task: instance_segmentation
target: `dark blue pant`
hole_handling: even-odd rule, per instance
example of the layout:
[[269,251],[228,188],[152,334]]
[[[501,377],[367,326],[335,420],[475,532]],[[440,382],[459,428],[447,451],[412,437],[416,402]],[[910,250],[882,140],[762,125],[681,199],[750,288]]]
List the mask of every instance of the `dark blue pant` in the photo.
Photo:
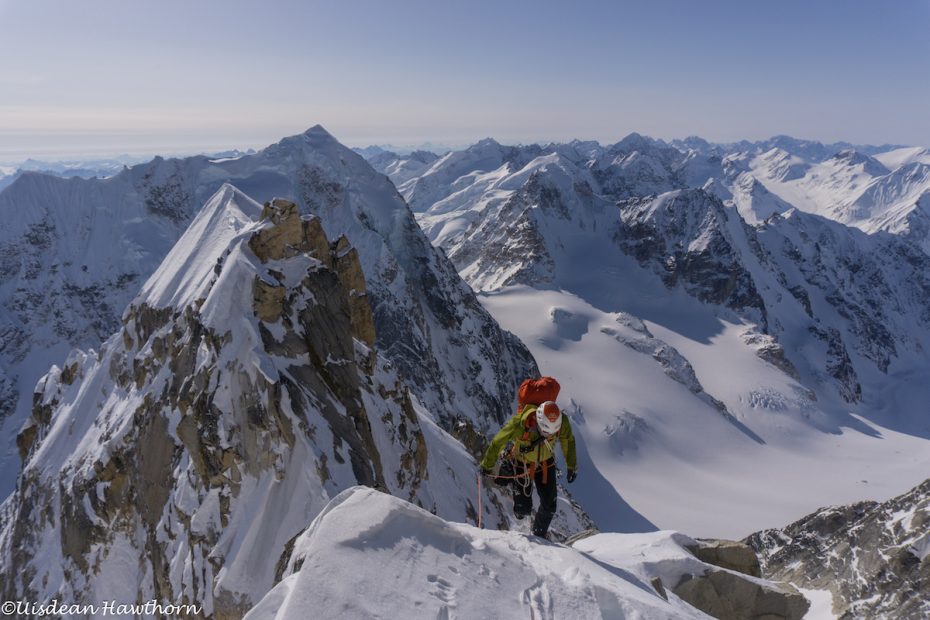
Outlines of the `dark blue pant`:
[[[532,488],[534,484],[540,499],[540,505],[533,522],[533,534],[544,538],[557,508],[557,493],[556,472],[554,459],[550,459],[546,462],[538,464],[532,482],[524,478],[513,481],[514,515],[518,518],[524,518],[532,512],[533,507]],[[518,463],[517,470],[519,473],[522,465]],[[528,471],[528,466],[522,471]],[[544,468],[546,472],[544,477]]]

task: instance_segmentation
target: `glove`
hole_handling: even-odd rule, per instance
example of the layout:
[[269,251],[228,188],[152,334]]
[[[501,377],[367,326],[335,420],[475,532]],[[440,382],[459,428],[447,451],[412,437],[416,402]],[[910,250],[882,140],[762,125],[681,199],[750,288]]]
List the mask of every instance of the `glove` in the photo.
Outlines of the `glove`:
[[573,469],[569,469],[567,472],[567,483],[571,483],[575,480],[577,476],[577,472]]

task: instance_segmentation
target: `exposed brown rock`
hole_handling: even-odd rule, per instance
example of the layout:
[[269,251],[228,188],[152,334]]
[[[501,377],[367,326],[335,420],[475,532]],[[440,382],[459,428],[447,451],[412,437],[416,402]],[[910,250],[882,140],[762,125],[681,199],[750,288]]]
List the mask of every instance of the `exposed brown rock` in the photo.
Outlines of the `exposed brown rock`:
[[[280,199],[275,199],[264,206],[262,217],[268,219],[273,225],[257,232],[249,241],[250,248],[262,262],[285,259],[305,253],[321,261],[324,266],[335,270],[347,296],[353,336],[371,348],[374,346],[376,336],[373,316],[366,292],[365,280],[357,250],[351,247],[344,234],[331,247],[318,217],[301,218],[298,207],[295,203]],[[275,322],[281,317],[284,288],[256,279],[255,298],[256,311],[260,319],[266,322]]]
[[685,575],[673,591],[679,597],[693,606],[710,615],[721,620],[801,620],[809,607],[809,602],[791,586],[785,586],[780,588],[761,584],[728,571],[709,571],[701,576]]
[[16,438],[16,442],[21,462],[24,463],[34,444],[38,435],[38,425],[31,419],[19,433]]
[[329,242],[322,227],[321,221],[317,216],[302,220],[304,241],[303,246],[305,252],[329,265],[330,261],[330,247]]
[[305,238],[298,207],[295,203],[275,198],[272,202],[265,203],[262,215],[262,219],[269,219],[273,225],[261,230],[250,239],[249,246],[255,254],[263,263],[272,260],[279,260],[295,256],[303,251],[301,247]]
[[77,362],[67,365],[61,370],[60,381],[65,385],[71,385],[77,377],[79,364]]
[[707,563],[755,577],[761,577],[761,571],[759,559],[753,549],[748,545],[739,541],[711,539],[697,539],[698,545],[688,547],[689,551],[699,559]]
[[253,284],[254,308],[255,312],[260,320],[270,323],[276,323],[280,318],[282,313],[286,290],[284,286],[269,284],[257,276]]
[[345,236],[341,236],[337,241],[333,249],[333,263],[343,287],[347,289],[353,336],[364,343],[370,348],[374,347],[376,336],[374,320],[366,291],[365,280],[357,250],[349,246],[349,242]]

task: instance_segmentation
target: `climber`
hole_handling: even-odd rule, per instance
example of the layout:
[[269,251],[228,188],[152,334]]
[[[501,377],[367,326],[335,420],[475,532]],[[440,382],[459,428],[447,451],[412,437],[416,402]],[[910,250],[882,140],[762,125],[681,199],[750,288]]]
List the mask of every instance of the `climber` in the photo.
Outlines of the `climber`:
[[[519,410],[494,437],[480,464],[481,473],[497,482],[510,482],[513,489],[514,514],[519,520],[531,514],[533,508],[532,487],[534,483],[540,499],[540,505],[533,522],[533,534],[545,539],[551,521],[556,511],[557,493],[554,446],[557,439],[561,445],[567,468],[567,482],[572,483],[577,477],[575,442],[569,420],[563,415],[555,402],[559,389],[557,381],[549,376],[534,380],[526,379],[519,389]],[[493,468],[498,460],[502,461],[499,471],[496,475]]]

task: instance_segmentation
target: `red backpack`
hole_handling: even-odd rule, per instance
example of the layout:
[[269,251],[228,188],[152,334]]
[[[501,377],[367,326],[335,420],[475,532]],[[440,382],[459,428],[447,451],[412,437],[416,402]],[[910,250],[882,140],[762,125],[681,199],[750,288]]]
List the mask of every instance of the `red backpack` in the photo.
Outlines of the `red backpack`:
[[521,409],[528,404],[539,405],[547,401],[556,401],[558,395],[560,390],[560,386],[556,379],[547,376],[536,379],[527,379],[522,382],[518,391],[518,397],[519,405]]

